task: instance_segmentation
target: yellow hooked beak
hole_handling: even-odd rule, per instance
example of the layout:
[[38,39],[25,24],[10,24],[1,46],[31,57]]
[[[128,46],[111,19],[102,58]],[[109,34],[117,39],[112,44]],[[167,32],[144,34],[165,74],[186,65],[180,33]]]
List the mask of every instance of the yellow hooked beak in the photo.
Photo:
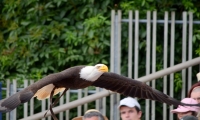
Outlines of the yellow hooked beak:
[[98,69],[103,72],[108,72],[108,67],[105,65],[103,65],[98,68]]

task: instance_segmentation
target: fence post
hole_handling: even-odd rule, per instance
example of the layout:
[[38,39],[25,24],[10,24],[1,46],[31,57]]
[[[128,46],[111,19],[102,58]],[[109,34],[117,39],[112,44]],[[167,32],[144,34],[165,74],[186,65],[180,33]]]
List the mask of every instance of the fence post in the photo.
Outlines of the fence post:
[[[2,83],[0,81],[0,101],[2,98]],[[2,113],[0,111],[0,120],[2,120]]]
[[[111,32],[113,33],[112,34],[114,35],[111,35],[111,44],[113,44],[112,48],[111,49],[111,54],[113,54],[113,56],[111,56],[111,60],[113,60],[111,65],[111,70],[109,71],[119,74],[121,74],[121,12],[119,9],[117,12],[117,15],[115,15],[115,11],[112,11],[112,30],[115,30]],[[110,105],[112,106],[110,112],[111,113],[110,116],[110,120],[119,120],[119,112],[117,108],[118,105],[120,100],[120,95],[118,94],[112,94],[110,100]]]

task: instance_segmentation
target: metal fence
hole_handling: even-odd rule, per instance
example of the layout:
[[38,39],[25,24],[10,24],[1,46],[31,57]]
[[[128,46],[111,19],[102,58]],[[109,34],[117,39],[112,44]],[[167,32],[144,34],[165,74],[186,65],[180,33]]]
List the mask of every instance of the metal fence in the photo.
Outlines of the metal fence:
[[[111,19],[111,44],[110,48],[111,52],[110,64],[111,62],[110,71],[121,74],[122,59],[124,60],[121,56],[121,44],[125,44],[120,41],[124,39],[121,34],[122,23],[128,24],[128,45],[127,52],[128,59],[127,63],[128,69],[128,77],[136,79],[141,77],[138,72],[139,66],[139,41],[139,30],[141,24],[146,25],[146,64],[145,73],[148,77],[148,75],[156,72],[156,60],[157,32],[157,25],[163,25],[164,27],[163,31],[164,33],[163,39],[164,43],[163,60],[163,69],[170,67],[175,65],[174,61],[175,55],[175,47],[176,43],[175,38],[175,26],[178,25],[182,26],[182,63],[195,58],[192,56],[193,52],[192,46],[193,26],[195,24],[200,24],[200,21],[193,21],[193,13],[182,12],[183,18],[182,20],[175,20],[175,12],[170,13],[171,16],[169,20],[169,12],[165,12],[163,20],[158,20],[156,11],[151,12],[147,11],[146,19],[139,19],[139,11],[130,11],[127,19],[122,18],[122,14],[120,10],[116,12],[117,11],[112,10]],[[120,100],[120,94],[113,94],[109,97],[104,97],[95,101],[95,108],[101,111],[105,115],[110,116],[110,120],[120,120],[119,113],[117,107]],[[86,88],[73,91],[74,90],[69,90],[64,97],[61,98],[59,104],[61,106],[66,103],[70,103],[70,95],[74,93],[78,95],[77,99],[84,98],[90,94],[97,93],[104,89],[98,88],[94,90],[89,90]],[[192,84],[192,76],[193,70],[191,66],[187,69],[183,69],[181,72],[182,76],[182,90],[181,97],[184,98],[189,88]],[[148,120],[156,120],[156,104],[154,101],[146,100],[145,102],[145,106],[141,106],[145,109],[143,116],[143,119]],[[173,73],[168,76],[163,76],[163,92],[174,98],[174,75]],[[35,114],[34,109],[34,100],[32,99],[31,101],[23,105],[23,117],[31,116]],[[6,95],[7,97],[21,89],[17,89],[17,80],[11,81],[13,82],[7,81],[7,88],[2,89],[6,91]],[[169,110],[166,104],[163,104],[163,120],[173,120],[174,118],[173,114],[170,114]],[[83,115],[86,110],[89,109],[88,103],[83,105],[77,106],[77,115],[79,116]],[[69,110],[59,113],[59,120],[69,120],[69,115],[73,113]],[[6,120],[16,120],[18,111],[16,109],[11,112],[6,114]],[[49,101],[47,99],[42,101],[41,112],[48,110]],[[146,83],[154,88],[155,88],[156,84],[155,79],[151,82]],[[33,83],[33,81],[28,82],[26,79],[24,82],[24,87],[28,86],[28,85]],[[49,120],[53,119],[49,116],[48,118],[42,118],[42,120]],[[110,101],[110,105],[106,104],[108,99]],[[171,36],[168,36],[169,31]],[[188,17],[189,14],[189,20],[187,19]],[[135,17],[132,16],[135,15]],[[172,107],[169,108],[172,109]]]
[[[116,12],[113,9],[112,13],[111,38],[111,63],[116,63],[111,65],[111,70],[120,74],[120,69],[122,65],[121,62],[124,58],[121,58],[121,44],[126,44],[120,42],[124,39],[122,36],[122,23],[127,23],[129,32],[127,33],[128,39],[128,46],[127,50],[128,60],[127,62],[128,66],[128,77],[136,79],[138,78],[139,64],[140,53],[139,44],[140,40],[139,39],[140,24],[146,24],[146,67],[144,71],[146,71],[146,75],[156,72],[156,48],[158,40],[157,39],[157,29],[158,25],[164,26],[163,32],[164,34],[162,41],[164,41],[163,58],[163,69],[166,69],[167,67],[174,66],[175,56],[175,47],[176,43],[175,38],[175,26],[182,26],[182,62],[193,59],[193,45],[192,41],[193,33],[193,24],[200,24],[200,21],[193,21],[193,12],[182,12],[182,20],[175,20],[175,12],[165,12],[163,20],[158,20],[156,11],[150,12],[152,11],[147,11],[146,15],[146,19],[139,19],[139,11],[130,11],[127,19],[122,19],[122,14],[120,10]],[[181,71],[182,77],[182,89],[181,98],[186,97],[187,92],[192,84],[192,71],[194,74],[192,67],[187,68],[189,69],[184,69]],[[169,76],[163,76],[163,92],[174,98],[174,74],[170,74]],[[146,100],[145,105],[145,120],[156,120],[156,106],[155,101]],[[169,112],[173,107],[172,105],[169,110],[166,104],[163,104],[163,120],[173,120],[174,116]],[[155,88],[156,84],[155,79],[151,82],[146,83],[154,88]],[[111,112],[116,113],[115,110]],[[116,101],[120,101],[117,98]],[[133,19],[133,14],[135,15]],[[189,19],[187,18],[189,14]],[[115,120],[114,118],[110,120]],[[167,34],[170,33],[170,36]],[[171,29],[168,28],[171,27]],[[169,79],[170,83],[168,81]]]

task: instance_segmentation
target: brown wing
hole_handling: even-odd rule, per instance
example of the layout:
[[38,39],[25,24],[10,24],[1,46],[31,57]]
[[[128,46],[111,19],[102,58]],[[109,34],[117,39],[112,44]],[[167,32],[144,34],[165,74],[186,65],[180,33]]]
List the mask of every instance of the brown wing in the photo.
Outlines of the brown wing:
[[[70,68],[58,73],[51,74],[32,84],[19,92],[18,92],[7,98],[0,101],[0,112],[9,112],[14,109],[19,105],[28,101],[32,98],[39,89],[47,85],[51,84],[55,84],[57,86],[61,85],[59,84],[61,83],[65,85],[69,84],[68,83],[68,82],[72,83],[71,78],[73,78],[74,73],[75,73],[82,68],[82,66],[78,66],[76,67]],[[63,81],[64,79],[65,81],[65,82]],[[67,86],[65,87],[67,88]]]
[[107,89],[124,95],[127,96],[136,97],[144,99],[149,99],[158,101],[163,103],[167,103],[168,105],[172,105],[177,106],[183,103],[181,103],[181,102],[151,87],[142,82],[125,77],[114,73],[106,72],[108,73],[105,73],[97,80],[93,83],[93,85],[99,87]]

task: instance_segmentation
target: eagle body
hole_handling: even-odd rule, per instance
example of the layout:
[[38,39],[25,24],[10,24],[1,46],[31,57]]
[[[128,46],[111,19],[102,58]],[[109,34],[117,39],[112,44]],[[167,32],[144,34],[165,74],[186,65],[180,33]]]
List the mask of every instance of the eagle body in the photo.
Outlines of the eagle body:
[[50,75],[49,77],[53,77],[57,76],[58,81],[57,81],[53,83],[52,83],[55,87],[60,88],[58,87],[63,87],[73,89],[81,89],[89,86],[93,83],[92,82],[82,78],[80,78],[80,73],[81,69],[85,67],[86,66],[76,66],[78,67],[73,67],[60,72],[55,74]]
[[[182,103],[179,101],[153,88],[141,82],[112,72],[108,72],[108,68],[106,65],[102,64],[98,64],[94,66],[77,66],[69,68],[60,72],[51,74],[46,76],[40,80],[30,85],[24,89],[16,93],[9,97],[2,100],[0,100],[0,112],[9,112],[14,109],[21,104],[26,102],[28,101],[33,97],[35,97],[40,100],[51,97],[50,98],[51,101],[52,96],[64,91],[65,92],[69,89],[81,89],[90,86],[100,87],[109,90],[125,95],[125,96],[136,97],[140,98],[153,100],[170,105],[178,106],[179,105],[200,106],[200,104],[192,104],[194,105]],[[50,109],[53,118],[56,120],[55,116],[53,113],[52,109]],[[52,107],[54,106],[54,102],[51,106]]]

